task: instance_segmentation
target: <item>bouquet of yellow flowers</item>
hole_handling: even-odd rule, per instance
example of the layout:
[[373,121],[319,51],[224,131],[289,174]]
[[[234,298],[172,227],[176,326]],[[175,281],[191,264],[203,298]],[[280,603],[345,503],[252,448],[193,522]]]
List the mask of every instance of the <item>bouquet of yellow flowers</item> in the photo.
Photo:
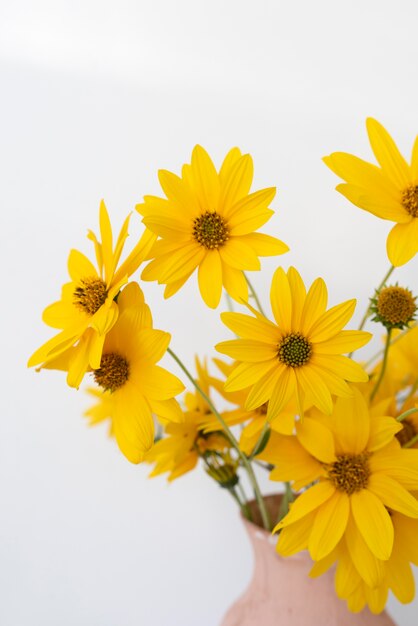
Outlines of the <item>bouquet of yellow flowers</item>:
[[[384,128],[375,120],[367,119],[367,130],[377,166],[341,151],[324,158],[325,164],[344,181],[336,187],[353,204],[383,219],[395,222],[386,242],[390,267],[381,283],[372,292],[360,328],[346,330],[357,304],[354,298],[328,308],[326,283],[320,277],[307,287],[295,267],[275,269],[270,291],[271,314],[266,311],[247,274],[261,269],[259,257],[283,255],[289,247],[272,235],[258,232],[274,213],[269,206],[276,193],[274,187],[251,192],[254,165],[250,156],[233,147],[218,170],[202,146],[194,147],[190,164],[184,164],[180,176],[162,169],[158,174],[164,197],[148,196],[135,208],[142,217],[144,233],[122,263],[121,259],[131,218],[127,217],[115,242],[105,202],[99,206],[100,236],[88,233],[94,248],[95,264],[77,249],[70,252],[68,264],[70,279],[62,288],[61,299],[44,309],[43,322],[59,331],[30,357],[29,366],[66,371],[68,385],[78,389],[87,373],[94,386],[87,389],[96,403],[85,413],[92,425],[106,420],[121,452],[131,462],[152,464],[151,476],[167,473],[169,482],[199,466],[236,501],[245,519],[257,521],[277,536],[277,552],[285,557],[307,550],[312,560],[311,576],[316,578],[334,566],[336,594],[356,613],[367,605],[373,614],[383,612],[390,589],[403,604],[412,601],[415,591],[411,563],[418,565],[418,335],[415,295],[406,287],[389,281],[395,269],[411,260],[418,251],[418,139],[409,166]],[[170,334],[156,328],[143,291],[145,280],[165,285],[165,299],[177,293],[196,270],[200,295],[208,307],[217,308],[224,292],[228,310],[220,314],[223,324],[234,334],[215,346],[220,358],[197,358],[195,375],[170,348]],[[273,517],[259,486],[256,471],[267,471],[271,480],[282,482],[280,506]],[[363,329],[368,320],[375,322],[377,350],[367,363],[357,362],[352,355],[374,337]],[[168,352],[189,387],[181,401],[176,398],[186,389],[183,381],[157,363]],[[142,267],[140,284],[131,279]],[[249,483],[241,481],[246,472]]]

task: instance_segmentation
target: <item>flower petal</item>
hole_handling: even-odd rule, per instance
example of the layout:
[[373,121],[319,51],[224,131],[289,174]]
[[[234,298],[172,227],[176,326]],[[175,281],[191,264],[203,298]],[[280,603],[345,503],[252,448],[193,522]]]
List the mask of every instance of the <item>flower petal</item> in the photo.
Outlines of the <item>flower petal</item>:
[[199,266],[198,275],[198,282],[201,295],[208,307],[215,308],[218,306],[222,292],[222,266],[220,257],[218,251],[208,251]]
[[405,160],[399,151],[395,143],[389,134],[381,124],[372,118],[368,118],[366,122],[370,143],[374,153],[383,170],[393,183],[400,189],[407,186],[411,181],[411,176],[409,168]]
[[369,490],[364,489],[351,495],[351,504],[354,521],[365,542],[373,554],[379,559],[384,560],[388,560],[392,551],[394,536],[394,531],[392,522],[390,516],[381,500]]
[[[331,431],[318,421],[309,418],[305,418],[296,424],[296,431],[299,441],[308,452],[319,461],[323,463],[332,463],[336,460],[335,453],[334,440]],[[318,560],[317,556],[312,558]]]
[[415,498],[395,480],[383,473],[375,473],[370,476],[368,484],[368,489],[378,497],[383,503],[387,507],[403,514],[409,517],[418,518],[418,500]]
[[292,329],[291,326],[292,304],[292,295],[289,283],[288,278],[283,268],[279,267],[274,273],[271,285],[270,296],[271,305],[274,317],[276,322],[283,333],[290,333]]
[[412,218],[410,222],[403,224],[396,224],[389,233],[387,241],[387,253],[390,261],[395,267],[402,266],[414,257],[418,250],[418,218]]
[[310,535],[308,549],[313,560],[319,560],[327,556],[336,546],[345,532],[350,512],[349,496],[342,492],[336,491],[319,509],[315,517]]

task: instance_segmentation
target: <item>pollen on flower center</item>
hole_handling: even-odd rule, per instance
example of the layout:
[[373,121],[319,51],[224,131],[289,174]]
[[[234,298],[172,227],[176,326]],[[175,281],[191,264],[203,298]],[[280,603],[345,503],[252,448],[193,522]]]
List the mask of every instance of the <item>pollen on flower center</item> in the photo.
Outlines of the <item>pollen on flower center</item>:
[[405,189],[402,193],[402,198],[401,202],[406,211],[414,218],[418,217],[418,185],[411,185]]
[[383,323],[388,323],[392,325],[402,324],[406,324],[413,318],[416,308],[415,299],[410,291],[402,287],[392,286],[381,290],[377,300],[377,312]]
[[283,337],[278,346],[277,355],[280,361],[286,365],[294,368],[302,366],[309,362],[312,352],[312,344],[300,333],[292,333]]
[[124,385],[129,378],[129,365],[126,359],[117,353],[108,353],[102,355],[101,361],[99,369],[94,370],[94,378],[96,383],[106,390],[113,392]]
[[208,249],[216,249],[223,246],[229,240],[229,229],[226,222],[222,216],[215,212],[207,212],[193,220],[193,236],[197,242]]
[[97,311],[105,302],[107,298],[107,290],[105,282],[97,277],[88,277],[80,280],[80,284],[76,288],[73,295],[73,302],[76,307],[93,316]]
[[413,423],[407,419],[402,420],[403,429],[395,435],[398,440],[403,447],[416,436],[417,432],[415,427]]
[[326,466],[328,477],[335,486],[337,490],[342,491],[350,495],[367,487],[369,478],[371,473],[368,461],[370,454],[366,452],[358,455],[337,455],[337,461]]

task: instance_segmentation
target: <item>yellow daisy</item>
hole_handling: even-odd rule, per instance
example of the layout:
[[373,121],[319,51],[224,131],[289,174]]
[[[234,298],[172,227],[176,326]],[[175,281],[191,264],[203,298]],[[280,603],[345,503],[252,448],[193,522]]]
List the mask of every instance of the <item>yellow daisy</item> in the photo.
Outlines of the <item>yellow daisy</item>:
[[400,153],[393,140],[381,124],[372,118],[368,118],[366,123],[371,146],[379,166],[374,165],[347,153],[337,152],[323,159],[329,168],[346,182],[337,186],[337,190],[355,205],[383,219],[396,222],[387,239],[387,251],[390,262],[395,266],[403,265],[413,258],[418,250],[418,137],[414,144],[411,165],[408,164]]
[[267,419],[274,420],[296,394],[300,414],[304,406],[315,405],[326,413],[331,413],[333,404],[331,394],[346,397],[352,396],[352,392],[346,381],[360,382],[369,380],[361,366],[341,354],[362,347],[371,337],[370,333],[359,331],[347,331],[341,330],[354,314],[355,300],[351,300],[333,307],[327,311],[327,291],[324,281],[320,278],[316,279],[307,293],[299,273],[292,266],[287,273],[281,268],[276,269],[271,285],[270,298],[275,324],[253,309],[254,317],[239,313],[223,313],[221,317],[224,323],[241,338],[220,343],[215,349],[241,362],[226,380],[225,390],[229,392],[251,387],[245,406],[249,411],[268,402]]
[[[118,317],[118,305],[115,299],[121,288],[140,265],[155,240],[155,236],[149,231],[145,231],[140,240],[123,263],[118,267],[119,262],[127,236],[130,216],[125,219],[114,248],[111,225],[106,207],[102,200],[100,207],[100,223],[101,241],[90,231],[88,237],[94,242],[98,270],[85,255],[75,249],[70,252],[68,266],[71,281],[63,286],[61,299],[47,307],[43,314],[43,321],[48,325],[61,331],[43,345],[31,356],[28,363],[29,367],[38,365],[61,369],[64,365],[68,372],[67,383],[73,387],[78,387],[89,366],[94,369],[99,367],[105,335],[115,323]],[[71,348],[65,359],[59,358]]]
[[275,187],[249,193],[253,176],[253,164],[250,155],[242,155],[238,148],[233,148],[227,155],[218,173],[206,150],[197,145],[192,152],[191,164],[183,166],[181,178],[165,170],[159,170],[159,181],[167,198],[144,196],[144,202],[136,207],[147,227],[160,238],[154,245],[149,255],[152,260],[142,273],[142,280],[156,280],[161,284],[166,284],[165,297],[169,297],[176,293],[197,268],[200,293],[206,304],[214,309],[219,305],[223,285],[231,297],[239,301],[248,299],[248,288],[243,271],[260,269],[259,256],[279,255],[289,250],[284,243],[269,235],[254,232],[266,223],[273,213],[268,207],[275,194]]
[[[331,553],[344,535],[350,534],[347,544],[352,559],[363,578],[373,587],[382,582],[368,556],[369,551],[377,560],[386,561],[392,556],[394,537],[393,519],[387,510],[396,511],[410,518],[418,518],[418,502],[410,491],[418,489],[418,451],[402,449],[394,436],[402,427],[391,417],[370,417],[364,397],[357,389],[353,389],[353,398],[337,398],[332,417],[323,415],[321,419],[306,418],[297,424],[297,436],[283,437],[271,461],[276,466],[271,475],[274,480],[294,480],[295,489],[316,482],[298,497],[283,520],[276,526],[275,531],[281,530],[277,546],[279,554],[287,555],[308,548],[313,560],[321,560]],[[360,544],[367,546],[368,551],[359,549]]]
[[154,444],[154,425],[153,414],[165,420],[179,422],[183,421],[183,414],[175,398],[185,387],[178,378],[156,364],[164,356],[170,341],[169,333],[153,329],[150,311],[146,304],[137,304],[139,287],[132,282],[121,293],[119,300],[120,313],[117,321],[106,335],[99,367],[94,369],[92,373],[95,381],[104,392],[102,401],[104,405],[94,410],[93,415],[103,415],[103,411],[109,412],[112,420],[112,430],[120,449],[130,462],[139,463]]

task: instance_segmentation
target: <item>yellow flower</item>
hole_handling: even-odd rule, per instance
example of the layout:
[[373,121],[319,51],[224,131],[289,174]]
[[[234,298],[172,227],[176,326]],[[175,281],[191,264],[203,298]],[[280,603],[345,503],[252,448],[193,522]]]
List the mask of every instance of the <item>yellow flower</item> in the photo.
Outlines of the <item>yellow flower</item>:
[[151,315],[148,307],[140,302],[140,291],[138,285],[131,283],[121,293],[118,299],[120,310],[118,320],[106,335],[99,367],[94,369],[92,373],[95,381],[104,392],[102,400],[103,406],[87,413],[102,416],[107,412],[112,418],[112,430],[120,449],[130,462],[139,463],[154,444],[154,425],[153,414],[165,420],[179,422],[183,421],[183,413],[174,397],[185,388],[178,378],[156,364],[165,355],[170,339],[169,333],[153,329]]
[[[310,487],[297,498],[286,517],[276,526],[275,531],[282,529],[277,546],[278,553],[287,556],[307,547],[313,559],[317,561],[329,556],[344,535],[351,558],[363,579],[372,587],[381,583],[381,576],[370,557],[386,562],[392,555],[394,536],[393,521],[388,510],[398,512],[410,518],[418,518],[418,502],[410,492],[418,488],[418,451],[402,449],[394,436],[402,427],[391,417],[370,417],[364,397],[357,389],[353,389],[353,398],[337,398],[332,416],[322,415],[320,419],[306,418],[297,424],[296,436],[283,437],[270,461],[276,465],[270,476],[275,480],[293,480],[296,489],[314,482],[314,486]],[[367,551],[360,547],[367,546]]]
[[259,256],[277,255],[288,251],[288,247],[276,238],[268,235],[254,232],[267,222],[273,213],[268,207],[275,194],[275,187],[249,193],[253,176],[253,165],[250,155],[242,155],[238,148],[232,149],[227,155],[218,173],[206,151],[200,146],[196,146],[193,151],[190,165],[184,165],[181,178],[165,170],[159,170],[159,180],[167,199],[145,195],[144,202],[136,207],[146,226],[160,238],[154,245],[149,255],[152,260],[142,273],[142,280],[157,280],[161,284],[166,284],[165,297],[170,297],[179,290],[198,267],[199,288],[203,299],[208,306],[215,308],[219,305],[223,285],[231,297],[239,301],[248,299],[248,289],[243,270],[260,270]]
[[395,266],[403,265],[413,258],[418,250],[418,140],[414,145],[411,165],[408,164],[400,153],[393,140],[381,124],[371,118],[367,118],[367,129],[371,146],[380,167],[374,165],[347,153],[337,152],[323,159],[327,166],[347,183],[337,185],[337,190],[355,205],[383,219],[396,222],[387,239],[387,251],[390,262]]
[[278,268],[273,277],[270,295],[275,324],[253,309],[254,317],[238,313],[223,313],[221,317],[224,323],[241,338],[220,343],[215,349],[241,362],[228,377],[225,388],[228,392],[251,387],[246,402],[246,409],[251,410],[261,406],[268,401],[267,420],[274,420],[296,394],[300,414],[306,405],[315,405],[326,413],[331,413],[333,404],[331,394],[346,397],[352,396],[352,392],[346,381],[367,381],[368,377],[360,365],[341,354],[362,347],[371,337],[370,333],[359,331],[347,331],[341,330],[353,315],[356,300],[350,300],[326,311],[327,301],[327,291],[324,281],[320,278],[316,279],[307,293],[300,275],[294,268],[289,268],[287,275],[282,268]]
[[100,221],[101,243],[91,231],[87,237],[94,242],[98,270],[85,255],[75,249],[70,252],[68,266],[71,281],[63,286],[61,299],[47,307],[43,314],[43,321],[48,325],[61,331],[37,350],[30,358],[28,363],[29,367],[39,365],[46,367],[68,370],[67,383],[73,387],[78,387],[89,367],[94,369],[99,367],[105,335],[115,323],[118,317],[118,305],[115,298],[123,285],[127,282],[130,275],[137,270],[155,240],[155,236],[149,231],[145,231],[140,240],[123,263],[117,268],[122,253],[128,230],[130,215],[124,222],[114,248],[111,227],[106,206],[102,200],[100,207]]
[[[167,436],[158,441],[146,457],[146,461],[156,465],[150,475],[152,477],[168,472],[168,480],[172,481],[195,468],[200,457],[211,451],[217,451],[221,452],[230,447],[224,436],[218,432],[205,433],[201,425],[212,416],[210,407],[196,390],[194,393],[186,392],[185,397],[186,410],[184,414],[184,421],[180,423],[172,423],[165,425],[164,431]],[[196,368],[198,373],[197,382],[208,396],[210,386],[206,363],[201,364],[196,358]],[[219,431],[219,422],[217,430]]]

